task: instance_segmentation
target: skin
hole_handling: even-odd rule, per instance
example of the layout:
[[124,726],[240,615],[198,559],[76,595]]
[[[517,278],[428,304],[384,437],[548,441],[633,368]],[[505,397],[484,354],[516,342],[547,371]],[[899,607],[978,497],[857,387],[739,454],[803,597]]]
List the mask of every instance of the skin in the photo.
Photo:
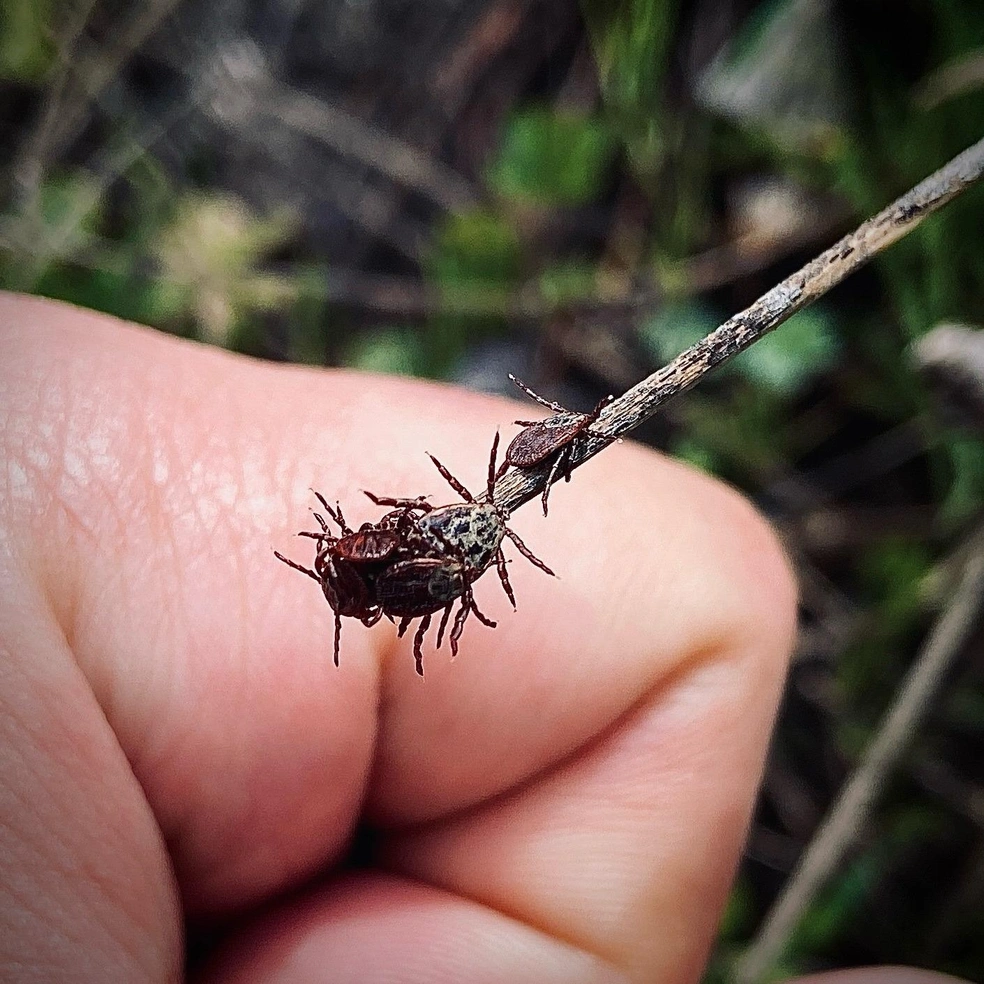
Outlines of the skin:
[[[183,925],[205,926],[216,943],[193,973],[203,982],[691,982],[699,978],[744,837],[793,637],[795,593],[790,570],[769,528],[737,492],[630,443],[608,449],[555,498],[549,523],[529,508],[511,520],[518,532],[561,576],[551,579],[510,552],[519,611],[513,615],[494,573],[476,584],[479,605],[501,623],[495,632],[470,621],[456,663],[425,646],[426,680],[416,677],[409,646],[386,621],[371,631],[347,620],[338,671],[331,664],[332,620],[316,585],[274,560],[273,548],[309,561],[310,486],[340,499],[353,526],[379,514],[357,490],[450,499],[423,450],[432,451],[473,487],[481,487],[492,433],[517,413],[508,402],[419,382],[263,365],[41,299],[0,297],[0,462],[0,978],[5,980],[176,981],[184,975]],[[366,866],[339,868],[358,826],[373,828]],[[869,971],[836,984],[884,981]],[[943,981],[913,972],[905,984]]]

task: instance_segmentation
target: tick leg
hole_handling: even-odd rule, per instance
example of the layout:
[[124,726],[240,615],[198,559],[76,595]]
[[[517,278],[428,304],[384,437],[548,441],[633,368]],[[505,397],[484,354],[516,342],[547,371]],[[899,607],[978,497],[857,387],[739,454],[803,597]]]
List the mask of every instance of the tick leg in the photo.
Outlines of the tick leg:
[[321,583],[321,579],[315,572],[292,561],[276,551],[274,551],[276,558],[283,562],[292,568],[301,572]]
[[573,456],[576,444],[578,439],[575,439],[562,450],[560,457],[564,459],[565,472],[564,477],[565,481],[569,483],[571,481],[572,471]]
[[339,665],[341,624],[341,617],[336,611],[334,619],[335,624],[334,647],[334,664],[337,668]]
[[552,576],[557,576],[547,565],[534,555],[520,538],[513,530],[506,528],[505,533],[514,543],[522,555],[541,570]]
[[487,495],[490,501],[494,501],[494,488],[497,475],[496,464],[497,451],[499,443],[499,431],[497,430],[492,444],[489,463],[487,485]]
[[[597,420],[602,410],[614,401],[615,397],[611,395],[601,400],[587,418],[587,423],[590,424]],[[610,442],[616,440],[611,435],[599,433],[590,429],[590,426],[586,426],[584,430],[585,434],[592,437],[605,439]]]
[[516,601],[508,576],[506,561],[504,553],[500,547],[496,554],[496,562],[498,575],[504,590],[514,609],[516,609]]
[[509,374],[509,377],[515,385],[521,389],[528,396],[536,402],[545,407],[552,410],[556,413],[565,413],[569,412],[566,408],[556,403],[546,400],[537,394],[513,374]]
[[425,501],[427,497],[421,496],[414,499],[406,498],[380,497],[367,490],[363,490],[363,494],[367,496],[373,503],[379,506],[387,506],[393,508],[401,508],[409,510],[418,508],[425,512],[432,511],[434,507]]
[[340,503],[336,501],[335,517],[341,528],[344,535],[347,535],[353,531],[347,524],[343,516]]
[[497,626],[497,622],[489,618],[482,613],[475,602],[473,594],[469,593],[469,606],[481,623],[493,629]]
[[398,628],[398,638],[402,638],[406,632],[412,621],[411,617],[403,617]]
[[369,615],[362,618],[362,623],[367,627],[373,627],[382,617],[383,613],[381,609],[377,609]]
[[458,651],[458,642],[462,634],[464,625],[470,611],[470,606],[467,600],[467,596],[463,596],[461,600],[461,607],[456,615],[450,638],[450,643],[452,659],[456,658]]
[[588,416],[591,421],[596,420],[602,411],[606,407],[615,400],[615,395],[608,395],[600,400],[592,412]]
[[422,643],[431,621],[431,614],[423,616],[416,632],[414,639],[413,648],[416,672],[423,678],[422,653]]
[[565,447],[556,455],[549,471],[541,498],[544,516],[548,516],[548,497],[550,489],[561,466],[561,464],[568,449]]
[[474,502],[474,498],[470,492],[450,473],[446,467],[442,464],[433,455],[427,454],[432,461],[442,476],[461,497],[465,501],[470,503]]
[[436,648],[440,650],[444,635],[454,603],[454,600],[446,606],[440,623],[437,637]]
[[336,523],[342,531],[343,535],[353,532],[347,526],[341,512],[340,505],[336,502],[336,508],[332,508],[320,493],[314,492],[316,497],[322,505],[328,514]]

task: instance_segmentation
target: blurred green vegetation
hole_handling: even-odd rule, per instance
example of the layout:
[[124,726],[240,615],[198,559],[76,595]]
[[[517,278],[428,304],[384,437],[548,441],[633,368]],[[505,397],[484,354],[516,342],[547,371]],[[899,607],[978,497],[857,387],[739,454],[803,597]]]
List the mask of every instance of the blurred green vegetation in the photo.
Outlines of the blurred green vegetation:
[[[253,201],[200,177],[214,170],[189,157],[182,171],[147,147],[116,173],[66,153],[30,180],[31,127],[7,133],[6,207],[0,219],[0,285],[65,300],[255,355],[408,374],[448,377],[480,343],[524,336],[516,310],[537,311],[537,323],[576,318],[581,306],[627,303],[636,287],[650,300],[638,307],[626,342],[640,377],[668,360],[832,240],[832,230],[811,238],[810,223],[826,210],[844,213],[835,229],[847,231],[984,134],[984,6],[977,0],[834,3],[780,0],[748,5],[718,55],[698,68],[699,12],[678,0],[582,1],[584,35],[595,65],[596,98],[588,105],[555,104],[554,93],[530,92],[512,106],[484,169],[481,203],[433,219],[416,283],[429,302],[423,315],[370,311],[357,317],[325,287],[332,270],[304,232],[307,215],[295,203]],[[834,654],[829,682],[837,712],[826,753],[848,768],[864,750],[939,601],[931,590],[946,546],[984,506],[984,440],[940,420],[906,347],[942,321],[984,323],[984,189],[978,186],[874,261],[873,268],[745,353],[684,401],[665,444],[678,456],[735,482],[796,525],[796,508],[775,504],[779,479],[829,477],[839,456],[893,428],[908,428],[916,447],[891,475],[845,482],[822,503],[876,509],[911,504],[931,514],[922,526],[861,535],[847,556],[815,558],[815,563],[864,614],[850,640]],[[984,926],[979,905],[948,906],[945,888],[913,874],[912,858],[925,854],[950,873],[960,867],[960,820],[902,776],[879,812],[876,828],[834,883],[816,899],[775,976],[854,961],[908,960],[984,980]],[[46,80],[55,60],[50,3],[0,2],[0,83],[40,121]],[[746,867],[735,888],[707,982],[725,981],[774,894],[760,870]],[[984,743],[984,699],[974,680],[954,687],[941,720],[953,733],[938,754],[959,746],[968,784],[984,782],[967,751]],[[805,243],[751,269],[701,282],[696,262],[737,241],[781,243],[794,233]],[[85,135],[109,151],[126,146],[132,131],[100,120]],[[762,179],[756,210],[743,214],[733,200],[752,178]],[[816,207],[786,215],[774,204],[788,188]],[[622,202],[635,202],[643,233],[618,223]],[[950,914],[943,928],[926,914],[933,904]],[[598,375],[597,364],[572,362],[573,371]],[[876,917],[889,896],[890,927]]]

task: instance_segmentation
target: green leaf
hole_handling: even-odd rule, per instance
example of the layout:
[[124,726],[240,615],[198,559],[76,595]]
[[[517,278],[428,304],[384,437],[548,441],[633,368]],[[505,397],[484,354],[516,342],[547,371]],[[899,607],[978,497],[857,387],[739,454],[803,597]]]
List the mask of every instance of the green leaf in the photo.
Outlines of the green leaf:
[[607,128],[596,119],[536,109],[518,113],[509,122],[497,162],[491,168],[489,179],[492,188],[505,198],[545,205],[568,206],[584,204],[597,198],[614,154],[614,142]]
[[596,292],[597,279],[597,270],[589,266],[571,263],[551,267],[543,272],[539,278],[541,294],[546,302],[559,305],[578,301],[590,297]]
[[946,444],[952,476],[941,511],[944,521],[951,524],[957,524],[978,513],[984,504],[984,442],[975,437],[959,435],[950,439]]
[[878,851],[868,851],[855,859],[827,889],[819,894],[817,901],[810,907],[793,937],[792,954],[799,952],[809,953],[828,949],[848,931],[857,918],[858,912],[868,898],[884,869],[884,862]]
[[732,888],[719,926],[719,936],[724,937],[735,937],[748,932],[755,922],[755,904],[754,893],[746,880],[739,877]]
[[463,284],[509,282],[518,278],[521,269],[519,244],[515,231],[505,218],[489,210],[475,209],[470,211],[451,215],[445,223],[438,237],[435,251],[429,262],[429,269],[432,276],[446,287]]
[[687,437],[678,438],[670,446],[671,453],[674,457],[687,463],[693,467],[710,474],[719,473],[722,469],[721,455],[712,447],[695,437]]
[[656,314],[645,322],[639,329],[639,338],[654,360],[659,363],[668,362],[716,328],[721,320],[715,311],[708,306],[695,301],[664,304]]
[[39,81],[47,73],[55,53],[52,37],[50,0],[0,0],[0,78],[26,82]]
[[375,330],[357,335],[344,353],[342,361],[346,366],[372,372],[412,376],[419,373],[422,359],[421,334],[410,329],[390,327]]
[[675,23],[680,5],[679,0],[627,0],[616,4],[603,0],[582,0],[581,5],[598,67],[599,77],[606,99],[621,109],[640,111],[656,109],[662,95],[663,81],[668,63],[673,51]]

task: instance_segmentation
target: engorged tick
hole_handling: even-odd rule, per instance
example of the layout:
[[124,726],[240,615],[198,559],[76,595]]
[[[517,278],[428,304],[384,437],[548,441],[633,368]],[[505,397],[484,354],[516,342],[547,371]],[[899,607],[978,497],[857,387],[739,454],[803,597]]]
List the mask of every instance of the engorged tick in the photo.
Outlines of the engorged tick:
[[544,516],[548,515],[548,494],[555,479],[561,473],[568,483],[571,478],[571,460],[579,442],[588,437],[608,437],[589,429],[604,408],[615,399],[612,395],[601,400],[590,413],[584,414],[570,411],[558,404],[544,399],[510,373],[509,378],[532,399],[555,412],[555,416],[539,421],[518,420],[513,422],[525,428],[513,438],[506,451],[505,458],[496,477],[501,477],[509,466],[520,468],[533,468],[554,456],[541,497]]

